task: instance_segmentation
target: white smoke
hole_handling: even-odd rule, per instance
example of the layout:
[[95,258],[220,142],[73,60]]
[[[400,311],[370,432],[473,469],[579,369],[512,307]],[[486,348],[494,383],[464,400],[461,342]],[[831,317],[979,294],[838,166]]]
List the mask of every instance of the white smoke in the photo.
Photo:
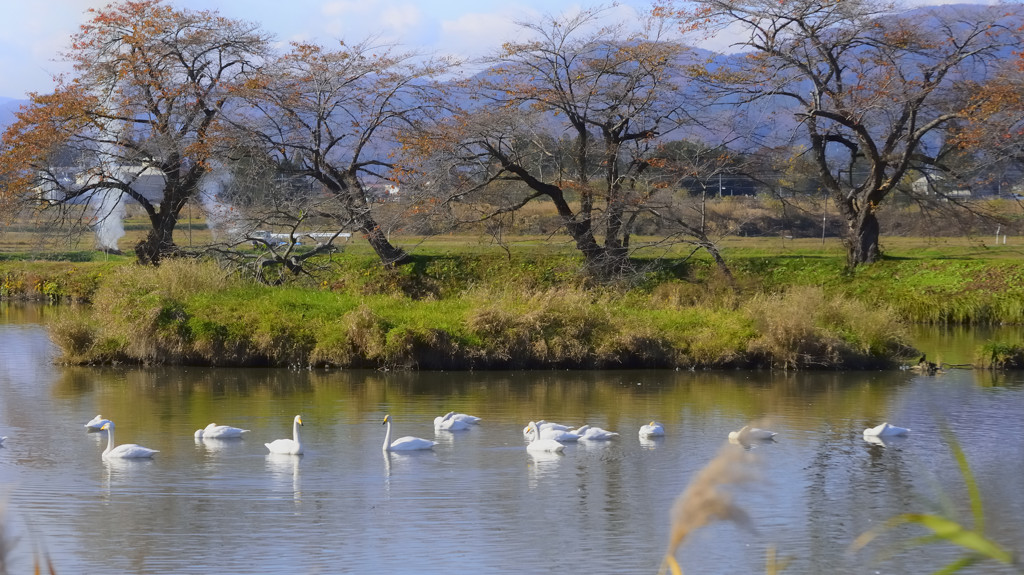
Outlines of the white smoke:
[[[93,212],[95,237],[98,248],[104,251],[120,253],[118,246],[118,240],[125,235],[123,221],[126,214],[125,203],[122,192],[116,189],[102,188],[93,192],[89,198],[89,205]],[[120,175],[117,140],[125,128],[124,121],[112,119],[102,123],[98,136],[100,143],[97,153],[98,168],[103,177],[110,177],[114,174]],[[109,96],[111,86],[106,88],[106,96]]]
[[123,223],[125,216],[125,205],[122,192],[108,189],[98,191],[92,195],[89,202],[92,210],[95,223],[94,228],[97,246],[101,250],[111,252],[119,252],[118,240],[125,235]]
[[235,241],[238,227],[239,214],[226,200],[228,190],[232,182],[231,174],[221,165],[217,163],[213,163],[208,171],[203,177],[199,185],[200,189],[199,198],[202,204],[207,220],[207,225],[215,241]]

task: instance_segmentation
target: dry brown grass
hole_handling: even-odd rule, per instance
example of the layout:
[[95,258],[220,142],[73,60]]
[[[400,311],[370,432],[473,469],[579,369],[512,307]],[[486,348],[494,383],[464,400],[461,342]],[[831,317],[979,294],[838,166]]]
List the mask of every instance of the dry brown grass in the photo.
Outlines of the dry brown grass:
[[524,367],[528,365],[557,365],[574,366],[583,364],[592,356],[602,340],[613,331],[613,321],[607,307],[594,304],[590,295],[585,292],[571,289],[551,289],[531,294],[527,299],[491,294],[487,303],[468,318],[468,327],[482,338],[488,356],[499,361],[508,361],[511,367]]
[[759,335],[748,345],[748,351],[765,358],[772,368],[793,369],[821,366],[841,366],[862,368],[911,353],[902,342],[908,341],[905,326],[898,321],[896,314],[882,306],[872,306],[860,301],[838,296],[827,297],[821,288],[814,286],[797,286],[782,294],[756,295],[745,304],[745,309],[754,321]]
[[698,529],[719,521],[732,521],[743,527],[752,527],[751,519],[744,510],[735,503],[731,489],[754,481],[758,478],[755,456],[741,447],[725,444],[713,460],[698,472],[684,491],[676,500],[671,511],[671,523],[668,547],[659,573],[663,575],[668,570],[674,575],[682,575],[682,571],[676,559],[676,553],[687,537]]

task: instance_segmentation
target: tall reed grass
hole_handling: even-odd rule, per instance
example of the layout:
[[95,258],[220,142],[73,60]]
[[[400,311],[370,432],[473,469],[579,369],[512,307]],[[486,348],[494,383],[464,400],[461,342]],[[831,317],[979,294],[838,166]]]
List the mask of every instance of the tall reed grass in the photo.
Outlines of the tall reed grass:
[[979,487],[971,469],[965,453],[949,428],[944,428],[942,434],[956,462],[968,494],[972,521],[957,519],[954,512],[938,513],[907,513],[894,516],[878,527],[862,534],[851,545],[852,550],[862,549],[883,534],[901,525],[914,525],[928,531],[931,535],[913,540],[913,545],[948,544],[959,548],[964,552],[961,556],[936,572],[936,574],[951,574],[984,561],[992,561],[1009,566],[1018,572],[1024,573],[1024,566],[1017,554],[999,544],[986,533],[984,508]]
[[[877,527],[858,536],[849,546],[852,551],[861,550],[883,535],[899,526],[912,525],[927,531],[930,535],[912,540],[910,547],[937,544],[945,544],[960,548],[963,554],[937,571],[935,575],[949,575],[983,562],[996,562],[1007,566],[1017,572],[1024,573],[1024,564],[1018,554],[998,543],[986,531],[984,507],[980,490],[965,453],[950,430],[944,427],[942,434],[954,458],[967,490],[971,513],[970,520],[957,519],[954,512],[948,510],[944,513],[904,513],[889,518]],[[684,491],[678,496],[671,510],[667,549],[658,574],[684,575],[676,557],[686,539],[696,531],[715,522],[732,521],[742,528],[751,528],[754,520],[734,501],[733,492],[738,487],[759,480],[758,460],[752,453],[737,446],[725,444],[711,461],[698,471]],[[782,573],[789,561],[778,556],[774,547],[769,547],[764,571],[770,575]]]
[[883,305],[870,305],[863,302],[836,295],[828,296],[821,287],[798,286],[780,294],[755,296],[745,304],[744,309],[754,321],[758,334],[749,344],[748,351],[764,360],[771,367],[786,369],[817,367],[892,367],[899,360],[913,355],[914,351],[907,343],[908,334],[905,326],[890,309]]
[[755,455],[741,447],[725,444],[714,458],[697,473],[683,492],[675,501],[671,510],[668,548],[664,556],[659,575],[669,572],[673,575],[682,575],[682,570],[676,558],[679,548],[692,533],[703,527],[719,521],[731,521],[742,527],[752,527],[752,521],[745,511],[735,502],[732,490],[741,485],[755,481],[758,477]]

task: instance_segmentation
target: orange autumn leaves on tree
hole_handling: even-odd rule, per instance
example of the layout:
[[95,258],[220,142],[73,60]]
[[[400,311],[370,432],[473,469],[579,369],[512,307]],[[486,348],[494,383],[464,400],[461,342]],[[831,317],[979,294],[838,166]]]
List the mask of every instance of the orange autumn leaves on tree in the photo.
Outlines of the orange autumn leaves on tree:
[[962,150],[981,149],[997,150],[1014,157],[1024,157],[1024,52],[1016,52],[1011,60],[1004,62],[999,71],[990,82],[975,85],[965,113],[966,120],[954,135],[953,143]]
[[[128,195],[144,209],[152,227],[146,240],[135,248],[140,261],[155,263],[174,248],[173,234],[181,209],[199,192],[198,184],[217,155],[232,144],[222,123],[225,106],[251,70],[266,56],[269,36],[252,24],[227,19],[209,11],[179,10],[163,0],[128,0],[89,11],[90,18],[73,37],[64,57],[74,64],[74,73],[58,78],[54,94],[34,94],[30,105],[22,110],[4,137],[5,195],[24,197],[29,190],[48,190],[48,209],[65,216],[71,207],[89,202],[95,193]],[[161,172],[164,182],[161,198],[145,197],[131,183],[146,169]]]

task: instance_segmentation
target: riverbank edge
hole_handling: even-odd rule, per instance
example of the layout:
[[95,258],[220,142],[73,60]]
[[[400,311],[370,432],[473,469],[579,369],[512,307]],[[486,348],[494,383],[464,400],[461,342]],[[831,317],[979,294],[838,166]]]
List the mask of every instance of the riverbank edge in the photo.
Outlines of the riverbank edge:
[[[888,369],[904,366],[916,355],[899,325],[911,321],[978,323],[1021,323],[1021,264],[1004,261],[887,261],[850,272],[832,258],[753,257],[731,259],[736,286],[728,286],[705,261],[651,269],[644,280],[627,287],[593,287],[580,281],[572,258],[551,256],[511,259],[448,256],[424,258],[416,265],[390,271],[358,258],[348,258],[334,275],[316,284],[269,288],[229,277],[212,264],[180,263],[156,269],[109,261],[35,266],[21,262],[0,262],[1,297],[93,302],[64,315],[50,331],[63,353],[61,362],[76,364],[156,364],[447,370],[663,368]],[[1014,367],[1013,341],[988,351],[989,367]]]

